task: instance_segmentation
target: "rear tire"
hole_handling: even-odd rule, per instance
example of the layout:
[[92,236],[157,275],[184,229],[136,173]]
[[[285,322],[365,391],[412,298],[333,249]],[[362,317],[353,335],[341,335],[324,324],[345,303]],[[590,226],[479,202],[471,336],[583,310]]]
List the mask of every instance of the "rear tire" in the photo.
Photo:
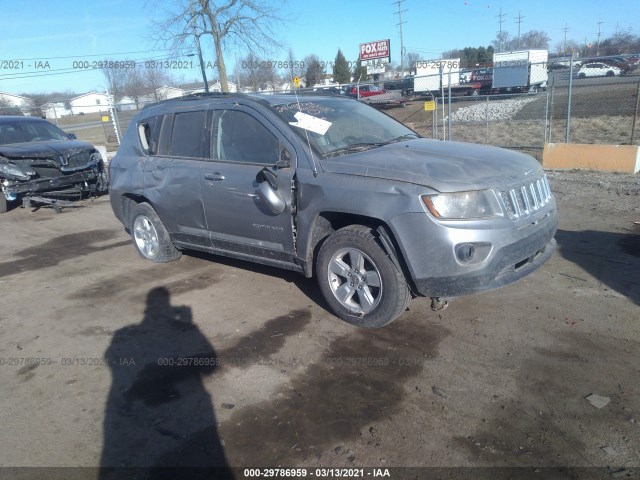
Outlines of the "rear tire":
[[613,71],[609,70],[611,71],[607,71],[606,76],[609,77],[613,77],[615,75]]
[[377,328],[387,325],[400,316],[406,309],[411,298],[410,292],[403,274],[391,260],[389,256],[378,243],[371,229],[362,225],[350,225],[335,232],[324,242],[318,254],[316,272],[319,285],[325,299],[336,316],[349,323],[360,327]]
[[179,259],[182,254],[174,245],[166,228],[153,208],[147,203],[139,203],[132,211],[130,229],[134,245],[139,254],[144,258],[159,263],[163,263],[173,261]]
[[586,74],[584,73],[580,73],[578,76],[578,78],[582,79],[586,78]]

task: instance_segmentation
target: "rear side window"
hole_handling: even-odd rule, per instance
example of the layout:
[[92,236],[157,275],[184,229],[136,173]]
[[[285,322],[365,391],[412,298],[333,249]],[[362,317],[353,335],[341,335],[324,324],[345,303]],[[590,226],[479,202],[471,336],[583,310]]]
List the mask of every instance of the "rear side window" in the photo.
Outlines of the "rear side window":
[[138,124],[138,133],[143,150],[149,155],[156,155],[158,152],[158,145],[160,133],[160,128],[162,121],[162,116],[156,116],[144,120]]
[[263,125],[256,119],[245,112],[232,110],[225,110],[216,116],[213,127],[212,143],[213,158],[217,160],[274,165],[278,159],[279,143],[276,137]]
[[204,142],[203,134],[206,117],[206,111],[202,110],[175,114],[171,139],[170,155],[175,156],[197,158],[202,158],[204,150],[203,146]]

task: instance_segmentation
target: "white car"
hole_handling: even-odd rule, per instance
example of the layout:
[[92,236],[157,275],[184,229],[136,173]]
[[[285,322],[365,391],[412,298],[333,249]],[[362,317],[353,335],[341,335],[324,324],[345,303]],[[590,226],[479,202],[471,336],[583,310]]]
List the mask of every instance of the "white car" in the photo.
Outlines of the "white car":
[[621,75],[622,71],[620,68],[602,63],[588,63],[581,66],[577,73],[578,78],[594,77],[605,76],[609,77]]

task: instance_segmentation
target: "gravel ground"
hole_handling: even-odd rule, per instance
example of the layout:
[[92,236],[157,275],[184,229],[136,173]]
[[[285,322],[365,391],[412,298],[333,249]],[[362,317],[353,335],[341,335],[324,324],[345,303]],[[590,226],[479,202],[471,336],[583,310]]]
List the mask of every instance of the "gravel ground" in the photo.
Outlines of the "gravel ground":
[[[154,265],[138,257],[104,197],[64,211],[15,209],[0,217],[0,284],[3,294],[0,310],[0,426],[0,478],[109,479],[99,466],[139,466],[136,478],[160,478],[149,467],[181,464],[326,468],[443,467],[408,475],[392,470],[390,478],[539,478],[637,478],[640,470],[640,229],[640,179],[636,176],[571,171],[548,173],[559,204],[558,250],[542,268],[514,286],[456,300],[444,312],[432,313],[427,299],[413,299],[409,310],[388,327],[373,331],[354,328],[329,315],[313,281],[288,272],[208,255],[190,254],[171,264]],[[219,358],[215,365],[162,366],[163,358]],[[72,470],[13,470],[8,467],[86,467]],[[609,400],[599,408],[586,399],[594,394]]]
[[[544,101],[539,97],[533,97],[531,98],[516,98],[496,101],[484,102],[478,102],[477,104],[460,108],[452,114],[452,120],[457,121],[465,122],[482,121],[507,120],[513,118],[523,107],[529,103],[537,101]],[[445,121],[448,119],[445,116]]]

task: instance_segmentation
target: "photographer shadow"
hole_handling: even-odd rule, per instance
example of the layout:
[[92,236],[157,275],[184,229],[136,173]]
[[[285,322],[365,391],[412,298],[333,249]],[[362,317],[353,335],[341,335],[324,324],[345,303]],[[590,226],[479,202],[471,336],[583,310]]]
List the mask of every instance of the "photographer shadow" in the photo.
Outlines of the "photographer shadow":
[[126,326],[115,333],[105,355],[112,374],[112,383],[105,410],[104,423],[104,440],[99,479],[104,480],[127,478],[145,479],[192,478],[233,479],[216,427],[216,420],[211,397],[203,385],[202,377],[213,373],[220,363],[212,346],[193,322],[191,309],[186,306],[171,306],[169,291],[163,287],[151,289],[147,296],[145,313],[141,323]]

